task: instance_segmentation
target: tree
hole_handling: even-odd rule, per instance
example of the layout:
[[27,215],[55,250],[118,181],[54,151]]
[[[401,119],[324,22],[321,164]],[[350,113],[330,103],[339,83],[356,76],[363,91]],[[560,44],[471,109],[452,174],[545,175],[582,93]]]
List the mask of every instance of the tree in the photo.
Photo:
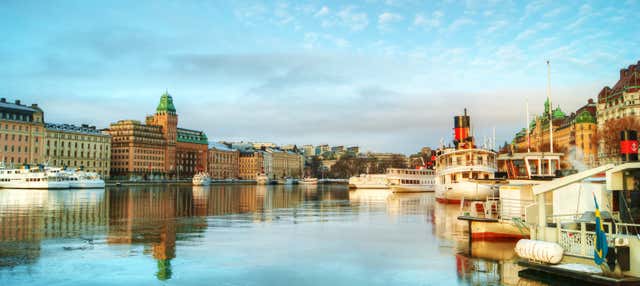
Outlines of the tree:
[[595,141],[599,143],[601,147],[599,152],[603,154],[603,156],[609,158],[618,156],[620,151],[620,135],[621,131],[629,130],[640,131],[640,121],[635,117],[629,116],[621,118],[608,120],[604,122],[603,127],[599,129],[595,137]]

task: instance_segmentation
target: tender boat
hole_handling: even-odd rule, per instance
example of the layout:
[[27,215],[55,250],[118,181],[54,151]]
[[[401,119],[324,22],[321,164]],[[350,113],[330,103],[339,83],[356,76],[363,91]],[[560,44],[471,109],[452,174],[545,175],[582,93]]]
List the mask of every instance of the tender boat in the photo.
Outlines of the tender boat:
[[316,185],[318,184],[318,180],[317,178],[305,177],[303,180],[299,181],[299,184],[306,185]]
[[66,175],[68,179],[70,188],[86,189],[95,188],[105,188],[105,182],[100,178],[99,174],[94,172],[76,171],[67,171]]
[[205,172],[200,172],[196,174],[195,174],[193,178],[192,179],[192,184],[195,186],[207,186],[211,183],[211,179],[207,173]]
[[434,170],[428,169],[416,169],[394,168],[389,168],[387,171],[387,177],[391,190],[395,193],[425,192],[433,192],[435,189],[435,179]]
[[69,182],[67,176],[65,176],[62,169],[42,166],[32,167],[28,165],[25,165],[20,168],[4,168],[0,169],[0,188],[21,189],[69,189]]
[[256,177],[256,183],[259,185],[266,185],[270,183],[270,181],[267,175],[263,173],[258,173]]
[[357,189],[388,189],[389,187],[387,178],[387,174],[363,174],[349,178],[349,187]]
[[484,200],[489,196],[495,193],[497,189],[492,183],[496,169],[496,153],[491,150],[476,147],[473,138],[470,134],[470,118],[465,110],[464,115],[454,117],[455,135],[454,143],[455,147],[442,147],[437,151],[436,164],[436,201],[444,203],[452,203],[457,204],[464,200]]

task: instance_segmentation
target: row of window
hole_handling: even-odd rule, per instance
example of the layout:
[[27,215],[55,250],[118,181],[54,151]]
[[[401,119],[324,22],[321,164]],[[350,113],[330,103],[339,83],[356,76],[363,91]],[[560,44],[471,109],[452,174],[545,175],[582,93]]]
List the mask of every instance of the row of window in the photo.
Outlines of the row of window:
[[[18,145],[17,148],[13,145],[4,145],[3,149],[5,153],[6,152],[11,152],[22,153],[20,152],[28,153],[29,151],[29,150],[28,146],[22,146]],[[34,147],[34,153],[38,153],[38,147]],[[22,148],[23,147],[25,148]]]
[[[29,137],[31,136],[27,135],[24,135],[18,134],[18,136],[15,135],[17,134],[11,134],[11,140],[15,141],[17,137],[17,142],[21,142],[23,140],[23,136],[24,137],[24,141],[27,142]],[[34,136],[34,140],[37,144],[39,141],[39,136]],[[4,134],[4,139],[8,141],[9,139],[9,134]]]
[[93,136],[72,134],[60,133],[49,132],[47,136],[47,137],[55,139],[82,140],[80,141],[96,142],[109,143],[111,139],[107,136],[103,135],[99,135],[97,134]]

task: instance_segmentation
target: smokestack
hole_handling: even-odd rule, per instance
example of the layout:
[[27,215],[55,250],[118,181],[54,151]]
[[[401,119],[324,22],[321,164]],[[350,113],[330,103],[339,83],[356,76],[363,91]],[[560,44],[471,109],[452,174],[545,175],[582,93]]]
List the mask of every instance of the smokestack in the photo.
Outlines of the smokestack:
[[467,114],[467,111],[465,107],[463,116],[454,116],[454,142],[457,148],[461,144],[468,140],[470,132],[470,118]]
[[624,162],[631,162],[638,161],[638,147],[637,132],[632,130],[625,130],[620,132],[620,139],[621,137],[620,146],[620,150],[621,160]]

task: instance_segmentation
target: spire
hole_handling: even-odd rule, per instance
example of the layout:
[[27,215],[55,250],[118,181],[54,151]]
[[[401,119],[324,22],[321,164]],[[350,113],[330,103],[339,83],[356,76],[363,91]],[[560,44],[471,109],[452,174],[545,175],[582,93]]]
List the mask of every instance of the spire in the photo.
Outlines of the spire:
[[176,111],[171,95],[166,90],[162,95],[158,106],[156,110],[158,112],[168,112],[175,113]]

